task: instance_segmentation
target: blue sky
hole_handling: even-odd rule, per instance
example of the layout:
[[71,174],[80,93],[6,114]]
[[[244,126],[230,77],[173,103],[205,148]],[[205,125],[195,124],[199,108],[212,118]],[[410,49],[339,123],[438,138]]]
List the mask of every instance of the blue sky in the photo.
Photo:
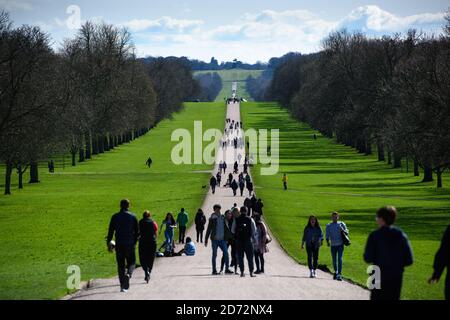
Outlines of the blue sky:
[[59,47],[64,38],[71,37],[76,31],[76,26],[86,20],[103,21],[128,28],[132,33],[138,56],[164,56],[173,55],[208,60],[213,56],[221,61],[236,58],[247,62],[266,61],[271,57],[294,51],[305,53],[321,50],[321,40],[331,31],[343,28],[362,31],[371,36],[404,32],[411,28],[419,29],[429,33],[440,33],[444,24],[443,13],[450,5],[448,0],[406,1],[401,0],[389,1],[380,0],[366,1],[342,0],[338,1],[264,0],[232,0],[224,1],[208,0],[130,0],[126,1],[86,0],[0,0],[0,8],[8,10],[15,25],[28,24],[36,24],[50,34],[55,48]]

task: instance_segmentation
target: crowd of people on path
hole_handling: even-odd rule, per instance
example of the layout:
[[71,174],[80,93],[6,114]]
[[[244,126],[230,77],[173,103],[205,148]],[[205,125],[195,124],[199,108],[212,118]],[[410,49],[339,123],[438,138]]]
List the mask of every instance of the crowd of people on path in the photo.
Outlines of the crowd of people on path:
[[[256,198],[252,181],[248,171],[249,160],[246,154],[243,165],[243,171],[239,172],[240,159],[236,161],[223,186],[231,188],[233,195],[243,197],[245,187],[248,191],[248,195],[243,202],[243,206],[239,208],[236,203],[222,214],[221,204],[214,205],[212,213],[208,219],[202,209],[198,209],[194,220],[197,243],[211,244],[211,267],[213,275],[226,274],[238,274],[245,278],[245,260],[250,277],[254,277],[258,274],[265,273],[265,255],[268,251],[268,245],[272,240],[262,219],[264,206],[262,200]],[[164,230],[164,243],[157,251],[158,224],[152,220],[149,210],[144,212],[142,219],[138,222],[134,214],[129,211],[130,201],[122,200],[120,204],[120,212],[112,216],[106,240],[109,251],[115,250],[121,291],[126,292],[135,267],[135,245],[139,243],[139,260],[145,275],[145,282],[149,282],[155,256],[177,256],[181,255],[194,256],[197,249],[192,239],[186,236],[186,229],[189,223],[189,214],[182,207],[175,220],[172,213],[168,212],[161,224],[160,233]],[[371,300],[400,300],[404,268],[413,264],[412,248],[405,233],[394,225],[398,214],[395,207],[386,206],[377,210],[376,217],[378,228],[369,234],[365,247],[363,258],[365,262],[378,267],[381,272],[375,287],[371,291]],[[343,281],[343,265],[345,248],[351,245],[349,230],[346,224],[340,220],[339,212],[332,212],[324,233],[317,216],[309,215],[300,243],[301,250],[306,250],[310,278],[316,278],[319,265],[320,250],[325,240],[332,258],[333,280]],[[445,298],[450,300],[450,226],[448,226],[442,239],[440,248],[435,256],[432,275],[428,283],[438,282],[446,267]],[[210,186],[213,194],[221,186],[222,178],[227,172],[227,163],[221,161],[216,175],[210,176]],[[226,118],[226,131],[243,129],[243,123]],[[175,252],[174,231],[177,227],[179,231],[178,243],[184,245],[180,252]],[[282,181],[283,189],[287,191],[288,175],[283,174]],[[219,269],[216,262],[219,248],[222,254]],[[232,144],[235,148],[244,146],[234,138]],[[238,174],[237,181],[233,174]]]

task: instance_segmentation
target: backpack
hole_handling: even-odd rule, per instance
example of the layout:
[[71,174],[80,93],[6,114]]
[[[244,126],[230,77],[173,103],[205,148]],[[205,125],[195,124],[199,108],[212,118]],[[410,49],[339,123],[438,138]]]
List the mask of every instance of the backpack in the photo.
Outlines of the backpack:
[[236,219],[236,232],[235,232],[237,240],[247,240],[251,238],[251,231],[252,233],[251,226],[251,218],[250,218],[246,216],[242,216]]

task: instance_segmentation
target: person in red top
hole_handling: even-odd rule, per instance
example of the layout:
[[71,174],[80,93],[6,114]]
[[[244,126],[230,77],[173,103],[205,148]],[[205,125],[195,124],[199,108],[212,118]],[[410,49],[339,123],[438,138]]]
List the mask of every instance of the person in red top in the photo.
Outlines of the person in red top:
[[157,244],[156,240],[157,236],[158,226],[156,222],[152,220],[150,212],[146,210],[143,214],[143,218],[139,222],[139,253],[140,263],[142,267],[145,274],[145,281],[148,283],[150,279],[150,276],[152,269],[156,252]]

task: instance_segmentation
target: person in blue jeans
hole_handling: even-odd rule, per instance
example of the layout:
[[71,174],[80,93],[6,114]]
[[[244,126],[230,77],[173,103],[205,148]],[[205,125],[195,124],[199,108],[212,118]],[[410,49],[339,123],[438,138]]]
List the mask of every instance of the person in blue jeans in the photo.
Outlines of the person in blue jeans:
[[165,237],[165,241],[161,247],[166,246],[164,245],[169,246],[173,249],[174,229],[175,227],[176,229],[177,225],[172,213],[168,212],[170,213],[167,213],[166,218],[162,221],[161,226],[160,232],[158,233],[161,233],[164,225],[165,227],[164,235]]
[[205,247],[207,247],[209,237],[212,243],[212,275],[218,275],[216,265],[217,251],[219,247],[223,253],[224,258],[225,262],[225,274],[234,274],[229,268],[229,259],[227,242],[232,236],[231,232],[228,226],[225,222],[225,217],[220,213],[221,206],[217,204],[213,206],[214,211],[209,219],[206,233],[205,238]]
[[342,267],[343,261],[342,261],[344,249],[344,244],[342,235],[342,231],[348,234],[348,230],[344,222],[339,221],[339,215],[336,211],[331,214],[332,222],[328,223],[326,227],[326,240],[329,247],[331,244],[331,252],[333,264],[334,272],[335,270],[334,277],[335,280],[342,281]]

